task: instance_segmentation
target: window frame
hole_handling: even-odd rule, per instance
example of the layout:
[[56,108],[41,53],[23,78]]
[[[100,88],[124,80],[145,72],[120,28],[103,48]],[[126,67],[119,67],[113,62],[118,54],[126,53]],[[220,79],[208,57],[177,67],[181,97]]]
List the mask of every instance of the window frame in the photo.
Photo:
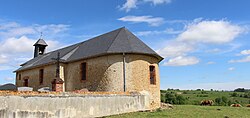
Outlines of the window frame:
[[[80,78],[81,82],[82,82],[87,80],[87,62],[82,62],[80,65]],[[83,68],[84,63],[85,65],[85,71],[83,75],[83,73],[84,69]],[[85,78],[84,76],[85,73]]]
[[[149,66],[149,82],[150,82],[150,85],[156,85],[156,69],[154,65],[151,65]],[[151,80],[151,77],[153,80]],[[151,69],[151,68],[153,68]],[[152,69],[153,69],[153,70]],[[152,70],[152,71],[151,70]]]
[[18,77],[18,79],[21,80],[21,74],[19,72]]
[[44,81],[44,69],[40,69],[39,72],[39,84],[42,85]]

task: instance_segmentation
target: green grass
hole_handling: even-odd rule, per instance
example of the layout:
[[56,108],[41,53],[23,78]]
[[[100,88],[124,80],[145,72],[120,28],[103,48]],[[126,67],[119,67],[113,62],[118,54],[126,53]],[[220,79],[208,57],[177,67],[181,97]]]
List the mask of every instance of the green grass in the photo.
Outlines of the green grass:
[[[216,98],[224,96],[233,103],[236,101],[242,105],[245,106],[248,104],[250,104],[250,99],[248,98],[238,97],[240,96],[236,97],[231,97],[231,94],[235,92],[228,91],[199,91],[191,90],[193,91],[183,90],[178,91],[176,90],[161,90],[161,94],[163,95],[162,98],[163,96],[164,98],[164,93],[168,92],[181,93],[179,94],[188,99],[186,104],[192,105],[196,104],[200,104],[200,101],[205,100],[215,100]],[[244,92],[236,92],[239,95],[244,94]],[[205,96],[204,95],[208,97],[202,97],[200,96]]]
[[[153,112],[140,112],[130,113],[119,115],[111,116],[107,118],[225,118],[226,116],[229,118],[250,118],[250,108],[245,107],[237,108],[225,106],[204,106],[186,105],[176,105],[174,108],[174,109],[165,110]],[[221,110],[216,110],[219,109]]]

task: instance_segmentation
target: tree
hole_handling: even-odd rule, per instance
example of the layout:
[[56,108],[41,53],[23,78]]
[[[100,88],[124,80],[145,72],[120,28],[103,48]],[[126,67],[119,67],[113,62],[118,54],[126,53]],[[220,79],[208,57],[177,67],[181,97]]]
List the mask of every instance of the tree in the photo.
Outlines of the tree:
[[201,91],[201,89],[197,89],[196,91]]
[[238,88],[233,91],[237,92],[245,92],[245,89],[243,88]]

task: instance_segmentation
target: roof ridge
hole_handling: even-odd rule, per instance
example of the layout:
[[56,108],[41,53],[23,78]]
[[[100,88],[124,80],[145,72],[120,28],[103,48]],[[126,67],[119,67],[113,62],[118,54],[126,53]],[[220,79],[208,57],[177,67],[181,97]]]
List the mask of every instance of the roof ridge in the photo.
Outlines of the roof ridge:
[[[99,35],[96,36],[89,39],[87,39],[83,41],[79,42],[75,44],[70,45],[59,49],[55,50],[45,53],[46,54],[47,54],[61,50],[67,48],[71,46],[78,45],[80,45],[86,42],[88,42],[98,37],[100,37],[108,33],[113,32],[111,31],[109,32],[107,32],[103,34]],[[115,30],[121,30],[123,28],[125,27],[123,27]],[[114,29],[113,31],[115,31]],[[121,31],[119,31],[119,32],[120,32]],[[118,34],[119,34],[119,33],[118,32]]]
[[[63,57],[68,54],[72,51],[79,47],[80,45],[81,44],[77,43],[75,48],[72,48],[72,50],[70,50],[60,57],[60,58]],[[72,45],[71,44],[71,46],[72,46]],[[68,47],[69,47],[69,46],[68,45]]]
[[128,35],[129,36],[127,32],[128,32],[125,28],[125,32],[127,36],[126,36],[127,38],[127,40],[129,44],[130,49],[132,50],[132,48],[131,44],[129,40],[129,39]]
[[[66,54],[62,56],[61,59],[63,59],[65,57],[66,59],[64,60],[66,60],[71,57],[76,50],[80,47],[80,44],[74,48],[66,53],[64,53]],[[65,56],[69,55],[70,56],[66,57]],[[71,54],[70,55],[70,53],[71,53]]]
[[116,39],[120,33],[123,28],[124,30],[124,27],[123,27],[119,29],[119,31],[115,37],[112,41],[110,45],[109,45],[107,50],[104,52],[108,52],[108,51]]

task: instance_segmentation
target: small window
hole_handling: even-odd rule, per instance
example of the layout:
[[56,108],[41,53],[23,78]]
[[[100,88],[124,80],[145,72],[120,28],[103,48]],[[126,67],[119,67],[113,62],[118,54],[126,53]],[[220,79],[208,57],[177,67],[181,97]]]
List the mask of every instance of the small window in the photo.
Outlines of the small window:
[[87,69],[87,64],[84,62],[85,63],[81,63],[81,80],[86,80],[87,78],[87,71],[86,73]]
[[44,69],[40,69],[39,72],[39,83],[42,84],[43,84],[44,74]]
[[156,82],[155,70],[155,66],[149,66],[150,76],[150,84],[154,84],[155,86]]
[[17,75],[20,77],[18,77],[20,81],[21,79],[21,74]]

